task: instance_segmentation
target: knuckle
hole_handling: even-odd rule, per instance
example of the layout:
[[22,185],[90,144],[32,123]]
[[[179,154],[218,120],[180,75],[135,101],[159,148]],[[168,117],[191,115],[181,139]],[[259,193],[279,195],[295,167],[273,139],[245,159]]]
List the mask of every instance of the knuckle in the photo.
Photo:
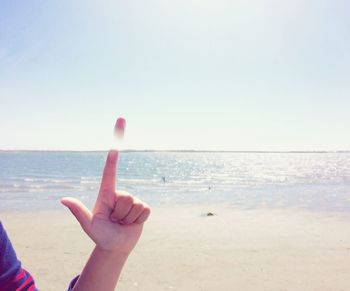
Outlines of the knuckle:
[[133,203],[134,203],[133,197],[129,196],[121,196],[120,198],[123,202],[132,204]]
[[121,196],[130,196],[130,195],[127,191],[123,190],[117,190],[117,194]]
[[137,210],[141,210],[145,207],[144,206],[143,204],[139,202],[135,202],[133,207]]

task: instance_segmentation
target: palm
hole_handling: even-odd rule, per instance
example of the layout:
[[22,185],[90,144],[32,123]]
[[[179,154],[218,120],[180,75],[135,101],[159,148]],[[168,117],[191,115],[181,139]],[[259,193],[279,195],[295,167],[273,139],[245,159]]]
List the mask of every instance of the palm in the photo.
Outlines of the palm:
[[122,225],[118,223],[111,222],[109,218],[105,218],[94,215],[91,222],[91,228],[90,235],[97,245],[101,246],[105,249],[112,249],[118,246],[121,251],[125,251],[127,252],[133,249],[137,242],[141,234],[142,230],[142,224]]
[[102,178],[99,194],[92,213],[79,201],[72,198],[63,198],[62,203],[68,207],[76,217],[85,231],[98,246],[106,250],[110,250],[117,249],[124,252],[130,252],[136,244],[141,234],[143,226],[143,222],[147,219],[150,213],[150,208],[140,201],[134,198],[130,194],[121,191],[115,192],[116,177],[117,152],[110,152],[107,159]]

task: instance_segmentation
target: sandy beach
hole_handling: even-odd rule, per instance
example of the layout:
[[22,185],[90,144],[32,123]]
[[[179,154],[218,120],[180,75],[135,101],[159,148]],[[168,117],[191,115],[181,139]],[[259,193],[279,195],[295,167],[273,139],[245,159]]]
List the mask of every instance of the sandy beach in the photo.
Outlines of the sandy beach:
[[[280,291],[284,290],[325,291],[335,291],[348,290],[350,283],[350,220],[346,216],[305,212],[290,210],[233,210],[222,207],[196,207],[192,206],[168,208],[159,206],[153,209],[152,217],[145,227],[143,236],[139,244],[130,257],[124,270],[119,285],[119,290],[252,290]],[[89,239],[81,230],[79,225],[66,210],[58,211],[20,212],[1,213],[1,218],[25,267],[33,274],[40,290],[64,290],[71,279],[80,272],[93,246]],[[218,215],[207,217],[202,214],[209,210],[214,212]]]

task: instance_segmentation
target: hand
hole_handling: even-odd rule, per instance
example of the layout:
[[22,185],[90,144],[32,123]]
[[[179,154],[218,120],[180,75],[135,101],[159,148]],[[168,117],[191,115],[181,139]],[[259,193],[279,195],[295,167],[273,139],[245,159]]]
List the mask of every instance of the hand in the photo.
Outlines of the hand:
[[130,253],[136,244],[142,232],[143,224],[150,215],[150,208],[143,202],[135,198],[127,192],[115,190],[116,178],[116,170],[118,155],[118,151],[110,151],[107,158],[100,187],[99,194],[92,212],[81,202],[75,198],[67,197],[61,199],[62,204],[69,208],[87,234],[96,244],[100,248],[104,250],[119,251],[127,254]]

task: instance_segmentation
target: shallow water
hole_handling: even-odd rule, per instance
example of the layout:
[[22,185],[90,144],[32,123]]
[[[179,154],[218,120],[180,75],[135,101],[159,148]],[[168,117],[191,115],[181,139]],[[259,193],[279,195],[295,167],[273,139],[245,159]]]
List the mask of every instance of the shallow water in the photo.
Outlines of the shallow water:
[[[241,209],[264,208],[296,208],[320,211],[342,211],[350,212],[350,153],[219,153],[197,152],[193,153],[169,152],[122,152],[119,159],[118,170],[118,188],[127,190],[153,204],[224,204]],[[0,210],[23,209],[43,209],[60,207],[58,201],[60,197],[67,195],[77,197],[91,206],[96,196],[106,154],[105,152],[8,152],[0,152]]]

